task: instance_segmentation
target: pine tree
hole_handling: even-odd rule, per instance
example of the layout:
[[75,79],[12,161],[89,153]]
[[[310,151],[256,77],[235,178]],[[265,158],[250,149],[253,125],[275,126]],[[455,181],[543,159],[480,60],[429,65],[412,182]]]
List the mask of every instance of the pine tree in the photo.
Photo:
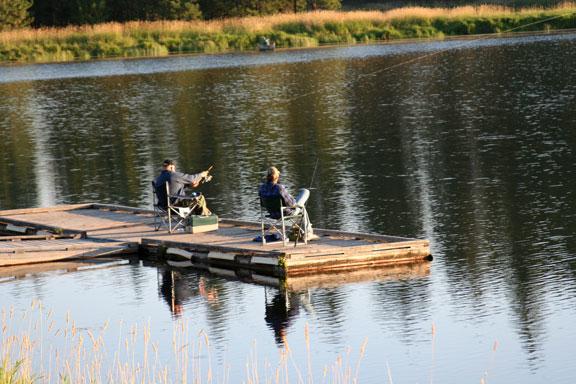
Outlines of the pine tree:
[[79,25],[86,24],[93,24],[102,23],[108,21],[107,13],[108,13],[106,0],[76,0],[73,9],[72,8],[70,23]]
[[154,15],[148,19],[176,20],[189,20],[200,19],[202,15],[199,6],[195,0],[162,0],[155,2],[155,8],[150,11]]
[[307,0],[309,10],[318,10],[322,9],[327,10],[337,10],[341,8],[342,4],[341,5],[341,0]]
[[31,13],[34,19],[33,24],[35,27],[54,26],[64,26],[70,24],[70,0],[34,0],[31,9]]
[[[198,0],[202,12],[205,18],[210,19],[228,17],[239,17],[253,15],[262,15],[293,12],[300,12],[309,9],[308,3],[312,0]],[[329,2],[337,3],[339,8],[340,0],[316,0],[315,2],[323,4],[318,8],[327,9],[334,9],[321,6]]]
[[32,20],[28,11],[32,5],[32,0],[0,0],[0,31],[9,30],[29,26]]

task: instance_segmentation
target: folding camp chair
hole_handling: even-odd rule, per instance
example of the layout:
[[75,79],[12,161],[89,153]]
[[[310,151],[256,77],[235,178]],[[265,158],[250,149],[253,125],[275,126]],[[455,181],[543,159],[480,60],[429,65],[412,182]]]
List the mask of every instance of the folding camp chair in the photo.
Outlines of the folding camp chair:
[[[308,241],[308,215],[305,206],[299,205],[289,208],[293,209],[291,214],[285,216],[284,211],[287,207],[283,206],[282,198],[280,196],[276,197],[260,197],[261,233],[262,244],[266,245],[266,233],[279,235],[284,245],[288,245],[289,239],[285,232],[287,224],[292,230],[294,238],[294,247],[302,237],[306,245]],[[271,216],[270,212],[280,212],[280,218],[275,218]]]
[[154,212],[154,227],[155,231],[159,231],[162,226],[169,228],[167,205],[160,204],[158,198],[156,185],[154,181],[152,181],[153,210]]
[[[172,233],[178,230],[184,229],[190,217],[198,205],[198,194],[195,196],[189,196],[171,195],[169,189],[169,184],[167,181],[165,186],[166,190],[166,200],[165,204],[161,204],[160,201],[162,194],[160,194],[155,182],[152,182],[154,193],[154,220],[155,230],[157,231],[163,226],[167,226],[169,233]],[[175,202],[181,202],[184,201],[189,201],[188,206],[187,207],[175,205]]]

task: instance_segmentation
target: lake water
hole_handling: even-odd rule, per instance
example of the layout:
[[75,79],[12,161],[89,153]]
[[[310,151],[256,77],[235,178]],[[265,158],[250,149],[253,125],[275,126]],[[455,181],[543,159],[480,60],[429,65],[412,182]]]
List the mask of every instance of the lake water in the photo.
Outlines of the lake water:
[[[379,233],[430,239],[434,261],[429,264],[302,280],[277,288],[200,270],[143,264],[136,260],[84,269],[64,266],[0,282],[0,301],[16,332],[27,331],[40,340],[34,366],[57,366],[50,352],[71,350],[75,337],[101,337],[108,357],[99,357],[103,371],[119,368],[124,360],[133,369],[145,355],[147,338],[160,366],[167,365],[171,379],[181,378],[186,365],[176,357],[186,345],[193,350],[189,364],[203,378],[212,366],[213,382],[306,382],[311,374],[315,382],[408,383],[543,383],[573,383],[576,378],[576,236],[576,71],[576,33],[465,41],[378,45],[256,54],[175,57],[163,59],[0,67],[0,210],[91,201],[151,207],[150,183],[164,158],[175,158],[181,171],[195,172],[214,164],[214,180],[202,188],[212,209],[222,217],[257,220],[256,188],[267,166],[277,165],[289,190],[312,186],[309,212],[316,227]],[[56,381],[55,369],[44,381]]]

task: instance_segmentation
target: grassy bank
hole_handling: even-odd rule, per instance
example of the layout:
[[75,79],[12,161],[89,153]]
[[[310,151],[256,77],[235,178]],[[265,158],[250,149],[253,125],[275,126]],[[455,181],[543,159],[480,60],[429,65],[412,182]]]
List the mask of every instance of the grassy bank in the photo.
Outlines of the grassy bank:
[[338,12],[330,11],[211,21],[132,22],[123,24],[115,23],[56,29],[29,29],[0,33],[0,62],[44,62],[86,60],[97,58],[163,56],[185,53],[207,53],[254,50],[259,40],[265,36],[276,42],[277,48],[302,47],[312,47],[329,44],[350,44],[409,38],[440,38],[450,36],[497,33],[511,31],[547,31],[576,28],[576,4],[568,3],[552,9],[541,9],[533,8],[517,10],[494,6],[446,8],[426,8],[416,7],[395,9],[386,12],[372,11]]

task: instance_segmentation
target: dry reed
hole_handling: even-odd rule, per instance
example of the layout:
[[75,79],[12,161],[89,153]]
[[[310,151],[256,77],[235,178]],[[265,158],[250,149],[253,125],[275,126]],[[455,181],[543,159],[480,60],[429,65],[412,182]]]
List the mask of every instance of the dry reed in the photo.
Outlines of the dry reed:
[[[106,382],[121,383],[196,383],[230,382],[229,363],[225,363],[217,381],[212,366],[212,348],[208,335],[203,331],[192,335],[189,321],[181,319],[174,322],[169,356],[160,356],[160,344],[152,341],[150,324],[133,324],[128,326],[121,320],[118,324],[117,342],[107,346],[107,332],[110,328],[108,321],[98,328],[79,329],[68,312],[61,328],[57,328],[53,312],[44,310],[41,302],[35,300],[27,310],[17,311],[13,308],[1,308],[0,319],[1,330],[0,337],[0,384],[11,383],[19,384],[60,382],[65,383],[101,383]],[[238,377],[232,378],[234,382],[287,384],[292,382],[312,384],[315,377],[311,360],[309,330],[307,324],[305,330],[307,371],[304,375],[296,362],[287,339],[284,339],[284,348],[280,349],[278,362],[274,364],[267,361],[262,362],[258,356],[255,341],[248,356],[245,380]],[[366,341],[362,344],[357,362],[353,365],[350,347],[343,356],[338,356],[334,364],[324,367],[321,382],[344,383],[358,383],[359,369],[366,347]],[[2,372],[10,374],[6,380],[2,382]]]
[[105,35],[122,37],[131,35],[135,33],[172,33],[193,32],[209,34],[217,34],[229,31],[243,31],[247,33],[269,33],[279,26],[296,23],[311,25],[322,25],[328,23],[365,22],[377,24],[386,23],[394,20],[411,19],[426,19],[443,18],[447,20],[472,17],[477,18],[497,18],[517,16],[528,16],[544,13],[551,15],[576,11],[576,3],[567,2],[551,9],[533,7],[516,10],[502,6],[489,5],[471,6],[464,6],[453,8],[404,7],[387,11],[319,11],[303,13],[296,13],[202,21],[135,21],[123,23],[112,22],[94,25],[72,26],[60,28],[32,28],[0,32],[0,43],[6,44],[27,41],[41,41],[50,40],[61,41],[73,36],[82,35],[89,39],[96,36]]

